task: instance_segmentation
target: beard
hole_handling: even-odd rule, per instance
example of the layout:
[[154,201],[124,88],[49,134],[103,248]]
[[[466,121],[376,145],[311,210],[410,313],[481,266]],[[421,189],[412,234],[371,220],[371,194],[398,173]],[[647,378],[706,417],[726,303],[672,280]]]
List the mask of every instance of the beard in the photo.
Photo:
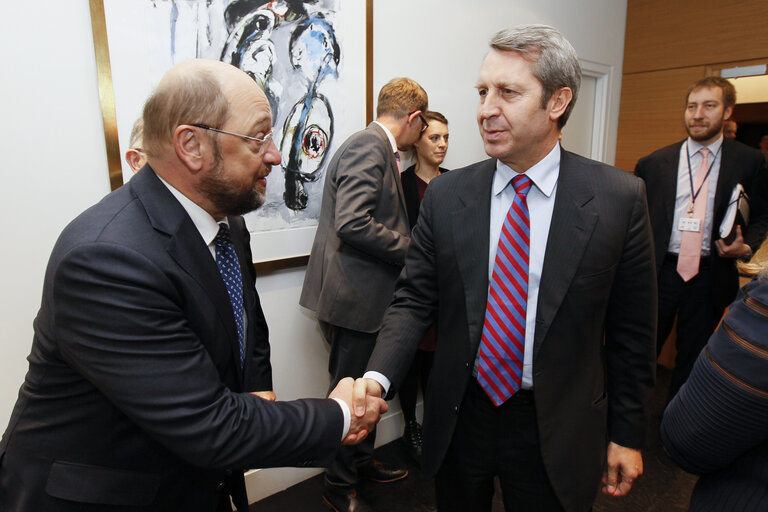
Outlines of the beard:
[[199,189],[212,203],[215,209],[225,215],[241,215],[256,210],[265,203],[265,195],[257,189],[255,180],[251,187],[244,187],[229,178],[223,164],[223,160],[218,145],[214,141],[215,159],[213,167],[201,180]]
[[693,134],[690,126],[686,123],[686,130],[691,139],[698,142],[705,141],[710,139],[716,136],[722,130],[724,121],[721,119],[716,123],[711,125],[703,132],[697,135]]

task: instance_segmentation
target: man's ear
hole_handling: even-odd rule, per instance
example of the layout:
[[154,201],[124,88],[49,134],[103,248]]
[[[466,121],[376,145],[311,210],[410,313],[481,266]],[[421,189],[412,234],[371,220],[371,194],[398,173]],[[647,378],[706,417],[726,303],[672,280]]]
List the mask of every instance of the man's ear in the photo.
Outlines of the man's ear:
[[173,138],[174,149],[179,159],[191,172],[195,173],[201,170],[204,164],[204,158],[206,149],[209,145],[196,128],[190,125],[178,125],[174,131]]
[[554,92],[548,103],[549,115],[550,119],[556,120],[564,114],[566,109],[571,102],[573,98],[572,90],[568,87],[563,87]]
[[125,157],[126,160],[133,171],[134,174],[138,172],[141,168],[146,163],[146,159],[141,151],[135,148],[131,148],[126,152]]
[[730,107],[726,107],[724,110],[723,120],[726,120],[731,118],[733,111],[734,107],[732,106],[728,106]]

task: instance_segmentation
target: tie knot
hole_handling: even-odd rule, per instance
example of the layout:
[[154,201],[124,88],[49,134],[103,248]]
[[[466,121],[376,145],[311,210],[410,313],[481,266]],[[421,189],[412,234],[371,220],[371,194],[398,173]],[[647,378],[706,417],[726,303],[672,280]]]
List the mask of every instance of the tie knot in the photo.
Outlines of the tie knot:
[[219,230],[214,240],[214,244],[218,246],[227,246],[231,244],[231,240],[230,231],[226,223],[219,223]]
[[526,197],[532,185],[532,182],[528,176],[524,174],[519,174],[510,180],[516,193]]
[[701,155],[705,160],[707,159],[710,152],[707,148],[703,148],[699,150],[699,151]]

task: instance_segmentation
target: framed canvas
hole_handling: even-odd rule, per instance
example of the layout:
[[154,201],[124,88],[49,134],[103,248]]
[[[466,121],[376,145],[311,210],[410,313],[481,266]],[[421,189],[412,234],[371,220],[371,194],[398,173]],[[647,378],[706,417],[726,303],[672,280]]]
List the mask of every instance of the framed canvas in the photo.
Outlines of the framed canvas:
[[165,72],[177,62],[193,58],[217,59],[239,67],[256,81],[267,94],[273,113],[273,136],[283,160],[268,176],[266,203],[258,210],[245,215],[255,262],[271,268],[306,264],[319,217],[325,171],[333,152],[348,136],[364,127],[372,118],[372,1],[351,0],[90,0],[93,31],[111,186],[116,189],[132,177],[132,171],[122,157],[128,149],[132,124],[141,116],[144,102]]

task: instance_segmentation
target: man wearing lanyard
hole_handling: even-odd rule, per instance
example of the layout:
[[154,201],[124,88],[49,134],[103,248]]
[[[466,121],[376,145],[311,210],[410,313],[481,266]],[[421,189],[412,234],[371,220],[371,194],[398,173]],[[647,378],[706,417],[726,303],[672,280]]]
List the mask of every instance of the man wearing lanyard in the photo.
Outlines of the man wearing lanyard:
[[[734,299],[738,286],[738,277],[734,262],[738,258],[748,257],[764,236],[768,195],[763,159],[759,151],[723,136],[723,121],[731,116],[736,100],[735,89],[731,83],[719,77],[706,77],[688,89],[684,118],[689,138],[659,150],[639,160],[634,173],[645,181],[654,240],[659,289],[657,349],[659,353],[671,330],[677,314],[677,354],[669,392],[670,399],[675,395],[690,373],[693,363],[722,316],[724,309]],[[752,213],[749,225],[743,232],[738,227],[736,236],[730,244],[721,239],[719,232],[733,189],[741,183],[749,197]]]

